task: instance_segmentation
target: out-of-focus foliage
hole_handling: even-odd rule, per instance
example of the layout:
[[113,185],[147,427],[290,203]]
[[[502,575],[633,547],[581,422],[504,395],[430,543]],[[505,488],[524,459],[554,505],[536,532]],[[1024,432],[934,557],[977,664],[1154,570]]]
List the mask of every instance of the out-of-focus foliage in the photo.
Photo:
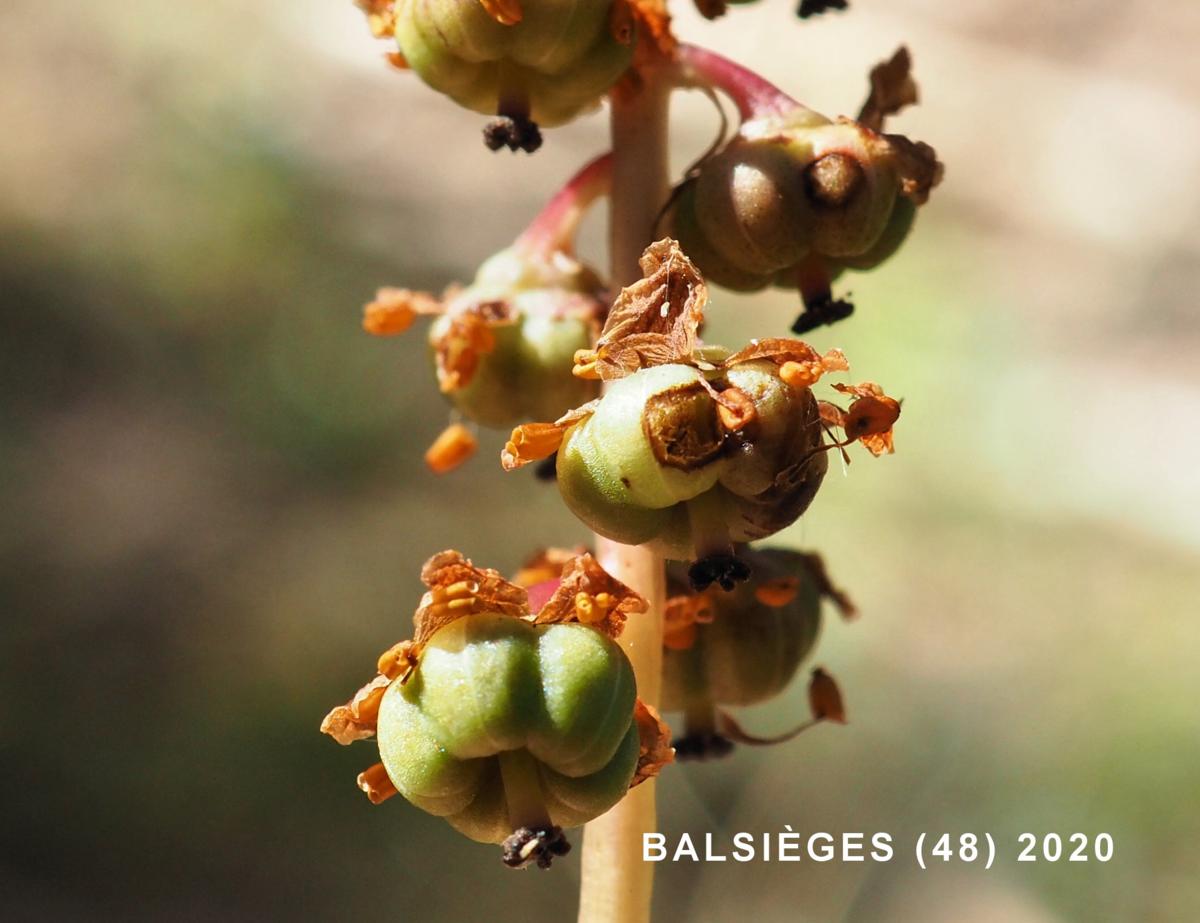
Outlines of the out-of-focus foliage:
[[[548,875],[518,874],[399,800],[372,808],[351,781],[371,755],[333,747],[316,729],[328,703],[349,695],[376,655],[404,631],[420,593],[419,563],[446,546],[511,571],[534,545],[570,545],[584,538],[552,488],[494,465],[501,437],[484,436],[481,460],[439,481],[423,471],[420,451],[447,422],[418,338],[381,344],[359,332],[359,305],[382,283],[438,290],[516,235],[554,183],[605,144],[600,117],[550,134],[535,163],[483,151],[476,121],[384,66],[349,2],[76,5],[70,10],[11,0],[0,14],[0,511],[0,916],[18,918],[364,919],[418,906],[420,919],[470,919],[483,892],[497,920],[562,919],[574,912],[577,857]],[[907,844],[919,831],[1112,832],[1117,856],[1108,866],[1017,866],[1010,852],[993,871],[918,871],[905,851],[888,865],[673,864],[659,868],[659,910],[707,920],[792,919],[799,905],[815,920],[1180,920],[1198,905],[1195,789],[1200,496],[1193,429],[1200,397],[1194,293],[1200,288],[1199,128],[1194,3],[1048,5],[1014,16],[1003,4],[906,1],[798,25],[783,2],[737,8],[715,25],[680,10],[681,32],[751,64],[822,111],[850,111],[863,92],[866,68],[903,40],[912,48],[925,102],[897,123],[936,144],[949,176],[901,257],[853,283],[862,316],[815,336],[906,398],[894,457],[831,474],[814,508],[784,538],[820,550],[864,611],[855,625],[829,624],[815,659],[838,674],[853,722],[723,764],[667,768],[659,782],[665,833],[886,830]],[[726,343],[785,331],[797,308],[786,294],[746,299],[716,292],[709,337]],[[681,100],[680,166],[706,146],[712,125],[702,100]],[[804,692],[756,712],[755,728],[785,727]]]

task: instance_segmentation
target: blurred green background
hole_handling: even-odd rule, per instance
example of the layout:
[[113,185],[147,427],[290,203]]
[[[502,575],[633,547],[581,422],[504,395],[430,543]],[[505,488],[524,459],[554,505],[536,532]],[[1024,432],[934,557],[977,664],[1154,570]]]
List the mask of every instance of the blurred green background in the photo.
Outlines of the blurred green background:
[[[501,438],[485,435],[480,459],[440,481],[424,471],[420,453],[447,420],[418,336],[377,342],[359,331],[359,307],[380,283],[440,289],[508,242],[561,179],[606,144],[602,115],[551,133],[535,158],[489,155],[477,140],[480,122],[386,65],[349,1],[58,4],[8,0],[0,11],[0,589],[0,915],[7,919],[479,919],[573,919],[579,852],[547,874],[507,872],[493,854],[397,799],[374,809],[353,786],[371,745],[340,748],[316,732],[321,716],[366,680],[378,652],[409,631],[421,561],[445,546],[509,571],[537,544],[573,544],[585,537],[549,487],[493,463]],[[860,313],[813,341],[846,349],[856,372],[906,399],[894,456],[832,472],[812,511],[781,540],[820,551],[864,612],[854,625],[829,620],[816,658],[842,682],[852,722],[720,763],[669,767],[660,782],[661,827],[670,836],[779,831],[891,831],[900,847],[891,864],[661,864],[655,908],[663,920],[1188,921],[1200,914],[1200,677],[1200,483],[1197,435],[1200,262],[1200,6],[1189,0],[1139,5],[1100,0],[1030,6],[979,0],[857,0],[854,11],[800,24],[787,3],[768,0],[710,24],[679,8],[680,34],[752,65],[818,110],[856,112],[869,66],[908,42],[925,100],[895,127],[935,145],[949,169],[904,252],[878,272],[849,280]],[[716,292],[709,338],[730,342],[784,332],[797,307],[786,293],[751,299]],[[1017,864],[1015,837],[1021,832],[1111,832],[1117,848],[1110,864]],[[993,832],[1003,845],[996,866],[918,869],[907,848],[919,832]],[[706,102],[681,95],[675,117],[678,169],[705,148],[717,124]],[[802,687],[743,716],[763,734],[786,727],[804,707]],[[602,223],[591,219],[588,250],[599,258]]]

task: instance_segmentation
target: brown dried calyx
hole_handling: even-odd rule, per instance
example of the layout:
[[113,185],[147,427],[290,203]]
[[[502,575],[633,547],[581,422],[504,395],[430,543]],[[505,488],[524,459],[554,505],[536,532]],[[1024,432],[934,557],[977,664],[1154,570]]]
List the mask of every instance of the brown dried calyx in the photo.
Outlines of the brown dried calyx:
[[927,201],[930,192],[944,177],[944,165],[938,161],[935,150],[925,142],[913,141],[903,135],[883,133],[885,119],[918,102],[920,93],[912,74],[911,55],[905,46],[901,46],[890,59],[875,66],[870,73],[870,90],[857,119],[860,125],[878,134],[890,147],[897,160],[902,193],[918,205]]
[[595,348],[577,353],[574,372],[578,377],[608,380],[623,378],[643,368],[676,362],[691,362],[708,297],[706,284],[696,267],[683,253],[676,241],[666,238],[650,244],[639,261],[643,278],[622,290],[611,309]]
[[[722,434],[711,431],[716,424],[728,432],[738,432],[753,421],[754,405],[738,388],[720,388],[720,371],[749,361],[770,360],[778,366],[780,378],[795,389],[811,388],[826,374],[850,369],[843,351],[834,348],[822,354],[803,341],[787,338],[758,339],[735,353],[701,347],[699,336],[708,296],[703,277],[673,239],[659,240],[646,249],[641,261],[644,278],[623,289],[612,307],[595,348],[576,352],[574,374],[582,378],[621,379],[649,367],[673,363],[690,365],[713,376],[694,385],[672,390],[648,402],[643,425],[660,464],[685,470],[708,461]],[[823,401],[820,416],[826,426],[850,425],[845,438],[820,449],[839,448],[860,439],[875,455],[891,450],[891,425],[899,416],[899,403],[868,382],[857,386],[834,385],[838,390],[856,395],[849,412]],[[571,410],[553,423],[528,423],[515,428],[500,457],[505,471],[550,457],[557,451],[568,429],[593,414],[598,399]],[[715,420],[704,413],[689,414],[690,396],[703,388],[719,407]],[[854,410],[863,399],[869,403]]]

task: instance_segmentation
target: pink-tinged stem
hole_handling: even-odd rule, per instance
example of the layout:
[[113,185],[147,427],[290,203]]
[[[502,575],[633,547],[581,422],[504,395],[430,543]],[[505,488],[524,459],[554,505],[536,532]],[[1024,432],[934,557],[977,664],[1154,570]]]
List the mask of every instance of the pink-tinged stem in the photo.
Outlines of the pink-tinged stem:
[[573,255],[575,239],[580,224],[589,207],[599,198],[609,193],[612,183],[612,154],[606,153],[592,160],[570,179],[547,203],[517,240],[516,246],[540,253],[563,252]]
[[806,107],[754,72],[714,52],[687,44],[680,44],[675,52],[679,79],[683,85],[713,87],[727,94],[735,104],[743,121],[765,116],[782,114]]

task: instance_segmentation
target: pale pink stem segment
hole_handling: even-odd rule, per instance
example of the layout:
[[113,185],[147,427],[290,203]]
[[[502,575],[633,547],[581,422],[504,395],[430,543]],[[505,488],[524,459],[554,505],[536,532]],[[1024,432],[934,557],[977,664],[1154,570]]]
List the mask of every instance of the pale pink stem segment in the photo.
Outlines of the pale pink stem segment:
[[545,254],[560,252],[572,255],[578,229],[589,207],[599,198],[609,194],[612,182],[612,154],[606,153],[592,160],[570,179],[547,203],[516,241],[516,246],[530,252]]
[[784,114],[806,107],[754,72],[716,53],[693,45],[680,43],[676,51],[676,61],[679,66],[679,76],[685,85],[714,87],[727,94],[736,106],[743,121],[766,116]]

